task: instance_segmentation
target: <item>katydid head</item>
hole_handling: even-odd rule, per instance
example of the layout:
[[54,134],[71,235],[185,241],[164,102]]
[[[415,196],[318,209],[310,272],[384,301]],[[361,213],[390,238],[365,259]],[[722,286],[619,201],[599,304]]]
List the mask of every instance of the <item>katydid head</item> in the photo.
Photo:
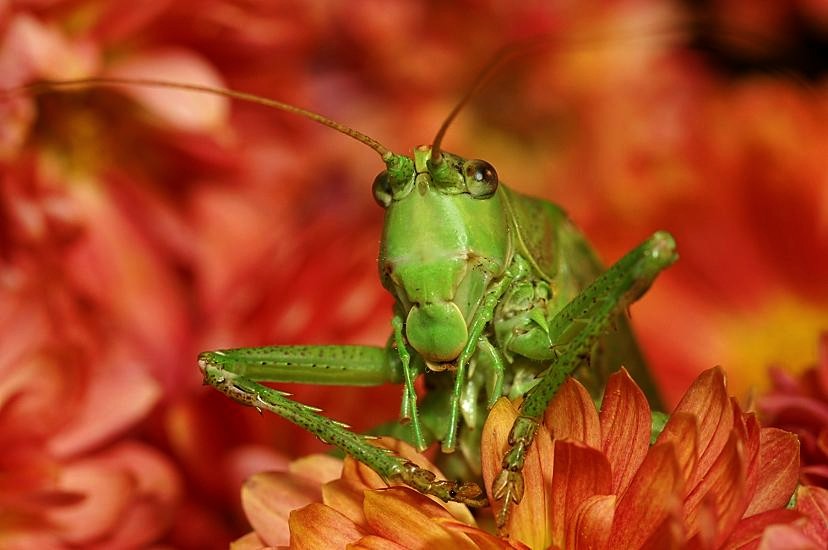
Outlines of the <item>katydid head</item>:
[[494,168],[484,161],[464,159],[445,152],[439,164],[431,163],[431,146],[421,146],[414,151],[414,171],[403,179],[387,170],[378,176],[374,184],[374,196],[386,210],[384,230],[380,247],[379,270],[383,285],[393,294],[406,320],[406,337],[413,348],[432,366],[455,361],[467,343],[469,324],[482,301],[491,281],[504,272],[511,258],[512,248],[508,219]]

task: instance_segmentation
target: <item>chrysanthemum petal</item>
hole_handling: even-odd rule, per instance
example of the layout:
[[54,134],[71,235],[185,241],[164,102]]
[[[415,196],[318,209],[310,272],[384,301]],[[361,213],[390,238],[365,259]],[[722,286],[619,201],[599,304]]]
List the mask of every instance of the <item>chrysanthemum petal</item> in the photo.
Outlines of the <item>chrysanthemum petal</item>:
[[[516,506],[512,506],[507,525],[507,529],[513,539],[518,540],[533,548],[544,548],[550,544],[550,530],[546,522],[549,517],[548,489],[552,481],[552,461],[548,459],[553,455],[552,442],[548,432],[542,424],[537,431],[534,443],[527,454],[523,469],[524,493],[521,502]],[[502,501],[493,501],[492,483],[501,471],[502,459],[508,447],[507,443],[508,435],[517,416],[517,411],[508,399],[502,398],[492,408],[485,424],[481,444],[483,474],[493,512],[496,516],[503,505]]]
[[453,519],[449,512],[443,507],[420,493],[406,487],[393,487],[385,490],[369,491],[365,493],[364,509],[366,519],[373,532],[408,548],[432,549],[437,548],[466,548],[471,549],[475,546],[466,536],[448,529],[431,519],[434,518]]
[[809,520],[803,530],[808,536],[819,543],[823,548],[828,547],[828,490],[820,487],[808,486],[800,486],[797,491],[797,499],[796,510],[806,516]]
[[257,534],[255,530],[237,539],[230,544],[230,550],[267,550],[272,547],[267,546]]
[[616,495],[594,495],[583,501],[577,508],[567,523],[566,548],[581,549],[600,549],[605,548],[609,538],[614,517],[616,500]]
[[744,515],[748,516],[785,506],[796,488],[799,471],[799,443],[797,437],[792,433],[774,428],[763,428],[760,432],[759,464],[757,474],[759,482],[754,495]]
[[657,440],[657,444],[672,443],[676,453],[676,457],[686,485],[694,475],[698,458],[698,426],[696,417],[689,413],[679,412],[672,415]]
[[343,479],[338,479],[327,483],[322,486],[322,502],[327,505],[335,509],[347,517],[357,525],[361,527],[368,526],[364,515],[363,504],[365,488],[356,486],[352,483]]
[[398,544],[385,538],[374,535],[366,535],[357,541],[347,546],[347,550],[406,550],[405,547]]
[[[195,94],[167,89],[132,86],[123,88],[123,92],[133,97],[158,116],[171,127],[189,131],[203,131],[216,128],[226,120],[229,110],[229,102],[227,98],[208,94]],[[184,82],[222,88],[223,84],[220,74],[210,65],[208,61],[195,53],[184,49],[166,49],[168,50],[147,51],[124,60],[107,71],[107,76],[130,78],[151,78],[179,82]]]
[[706,474],[715,462],[728,441],[733,423],[733,411],[730,400],[726,391],[724,374],[721,368],[713,368],[702,373],[694,382],[685,394],[674,412],[685,412],[695,415],[698,420],[699,459],[695,473],[687,487],[688,492],[692,490]]
[[290,548],[296,550],[327,550],[335,548],[341,548],[360,539],[364,535],[350,520],[335,510],[321,503],[315,502],[290,513],[288,522],[290,530]]
[[448,528],[466,534],[475,544],[478,549],[483,550],[492,550],[529,549],[525,545],[517,541],[509,541],[505,539],[494,536],[483,530],[474,526],[463,523],[456,520],[449,520],[435,517],[435,521]]
[[745,491],[745,467],[743,453],[743,443],[735,429],[724,448],[705,476],[694,488],[685,500],[685,520],[688,530],[687,535],[689,539],[700,532],[703,538],[711,543],[718,537],[724,539],[743,514],[747,503],[744,499]]
[[600,414],[601,438],[601,447],[604,451],[612,468],[612,493],[622,495],[643,461],[649,447],[651,427],[651,413],[646,397],[624,368],[610,377],[605,391]]
[[612,483],[612,474],[608,460],[600,451],[575,441],[554,440],[554,457],[552,482],[550,491],[548,525],[551,526],[552,544],[561,547],[565,547],[567,530],[578,507],[587,499],[596,495],[607,495],[611,493]]
[[596,449],[601,449],[601,428],[595,405],[587,390],[574,378],[569,378],[561,387],[547,409],[544,416],[544,423],[554,439],[570,439],[581,442]]
[[758,546],[758,550],[819,550],[824,549],[824,546],[820,546],[814,541],[803,533],[802,529],[797,526],[786,524],[769,525],[763,532],[760,542]]
[[242,487],[241,498],[246,517],[256,532],[268,545],[275,546],[287,544],[291,538],[288,532],[288,519],[291,511],[321,499],[321,492],[318,483],[282,472],[264,472],[250,477]]
[[291,462],[288,468],[291,473],[321,483],[326,483],[335,479],[339,479],[342,473],[343,463],[341,459],[324,454],[315,454],[309,456],[297,459]]
[[792,510],[780,509],[760,513],[744,519],[740,521],[722,545],[722,549],[732,550],[753,547],[761,540],[764,530],[771,525],[784,524],[790,523],[801,517],[801,514]]
[[656,533],[669,518],[674,506],[674,501],[681,493],[683,482],[673,443],[656,444],[651,448],[627,490],[618,502],[609,541],[608,548],[632,548],[641,546]]

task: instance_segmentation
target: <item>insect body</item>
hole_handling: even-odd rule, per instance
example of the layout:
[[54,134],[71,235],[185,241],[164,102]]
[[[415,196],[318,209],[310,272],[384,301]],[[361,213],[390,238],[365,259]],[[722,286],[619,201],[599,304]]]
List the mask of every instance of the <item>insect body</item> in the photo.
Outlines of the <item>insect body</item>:
[[[373,182],[374,199],[387,210],[379,256],[379,272],[383,285],[395,298],[392,335],[385,349],[365,346],[287,346],[205,352],[198,359],[207,382],[237,401],[284,416],[375,469],[388,480],[400,480],[424,492],[476,506],[486,503],[485,495],[474,483],[435,480],[431,474],[380,450],[336,422],[257,382],[270,381],[352,385],[402,383],[401,419],[404,424],[391,432],[422,449],[439,440],[444,453],[462,450],[449,469],[470,480],[479,474],[479,440],[488,409],[500,396],[525,397],[495,489],[495,497],[519,503],[522,492],[521,467],[544,409],[567,376],[576,372],[599,394],[605,376],[625,363],[657,405],[657,398],[623,316],[625,309],[647,289],[659,272],[676,260],[673,238],[659,231],[600,276],[602,269],[585,240],[556,205],[518,194],[500,183],[492,165],[442,152],[436,161],[430,146],[420,146],[412,158],[384,153],[387,168]],[[424,375],[428,394],[418,401],[414,380]]]

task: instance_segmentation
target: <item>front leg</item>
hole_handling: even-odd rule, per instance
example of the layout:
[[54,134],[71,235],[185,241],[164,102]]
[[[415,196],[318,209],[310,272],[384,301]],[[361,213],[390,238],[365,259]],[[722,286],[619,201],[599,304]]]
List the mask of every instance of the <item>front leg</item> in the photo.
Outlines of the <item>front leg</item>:
[[[347,425],[319,414],[319,409],[289,399],[289,393],[264,386],[258,381],[304,381],[303,374],[317,383],[365,385],[402,381],[397,362],[389,360],[387,349],[360,346],[284,346],[214,351],[200,354],[199,363],[205,382],[241,404],[272,412],[292,422],[368,466],[389,482],[402,482],[426,494],[430,494],[447,501],[456,501],[472,506],[484,506],[487,501],[482,491],[476,484],[435,479],[432,473],[369,442],[374,436],[362,436],[351,431]],[[333,359],[339,359],[343,363],[337,364]]]
[[664,232],[657,232],[649,239],[621,259],[577,296],[554,317],[549,325],[549,333],[552,341],[559,341],[566,333],[567,343],[556,348],[559,354],[542,374],[538,382],[525,394],[519,410],[520,415],[514,424],[508,438],[509,447],[503,459],[501,472],[493,483],[493,498],[504,501],[497,518],[497,526],[501,529],[505,526],[511,504],[520,502],[523,494],[523,478],[521,473],[525,459],[545,410],[565,379],[588,359],[597,340],[609,327],[615,315],[624,310],[647,290],[657,275],[677,259],[673,237]]

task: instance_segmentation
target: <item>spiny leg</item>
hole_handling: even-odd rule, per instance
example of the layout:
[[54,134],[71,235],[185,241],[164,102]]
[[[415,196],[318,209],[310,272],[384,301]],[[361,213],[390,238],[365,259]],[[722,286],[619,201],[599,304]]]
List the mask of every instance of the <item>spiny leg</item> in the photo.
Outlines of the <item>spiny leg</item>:
[[557,391],[568,376],[587,359],[596,341],[609,327],[615,314],[626,308],[647,290],[657,275],[677,259],[674,239],[668,233],[658,232],[621,259],[576,297],[555,316],[550,324],[550,335],[559,337],[576,323],[582,323],[582,327],[566,345],[562,346],[561,353],[542,374],[538,383],[526,393],[517,418],[508,437],[509,448],[504,457],[501,472],[493,483],[493,497],[504,502],[496,520],[499,530],[505,526],[511,504],[520,502],[523,494],[522,468],[544,412]]
[[423,469],[409,461],[393,454],[388,450],[370,444],[367,437],[359,435],[349,430],[345,424],[322,416],[316,408],[291,400],[288,393],[265,386],[243,375],[224,368],[213,361],[217,352],[200,355],[199,364],[206,382],[237,402],[260,410],[268,410],[294,423],[370,467],[387,481],[404,483],[423,493],[433,495],[446,501],[455,501],[476,507],[484,506],[487,502],[484,492],[474,483],[437,480],[432,472]]

